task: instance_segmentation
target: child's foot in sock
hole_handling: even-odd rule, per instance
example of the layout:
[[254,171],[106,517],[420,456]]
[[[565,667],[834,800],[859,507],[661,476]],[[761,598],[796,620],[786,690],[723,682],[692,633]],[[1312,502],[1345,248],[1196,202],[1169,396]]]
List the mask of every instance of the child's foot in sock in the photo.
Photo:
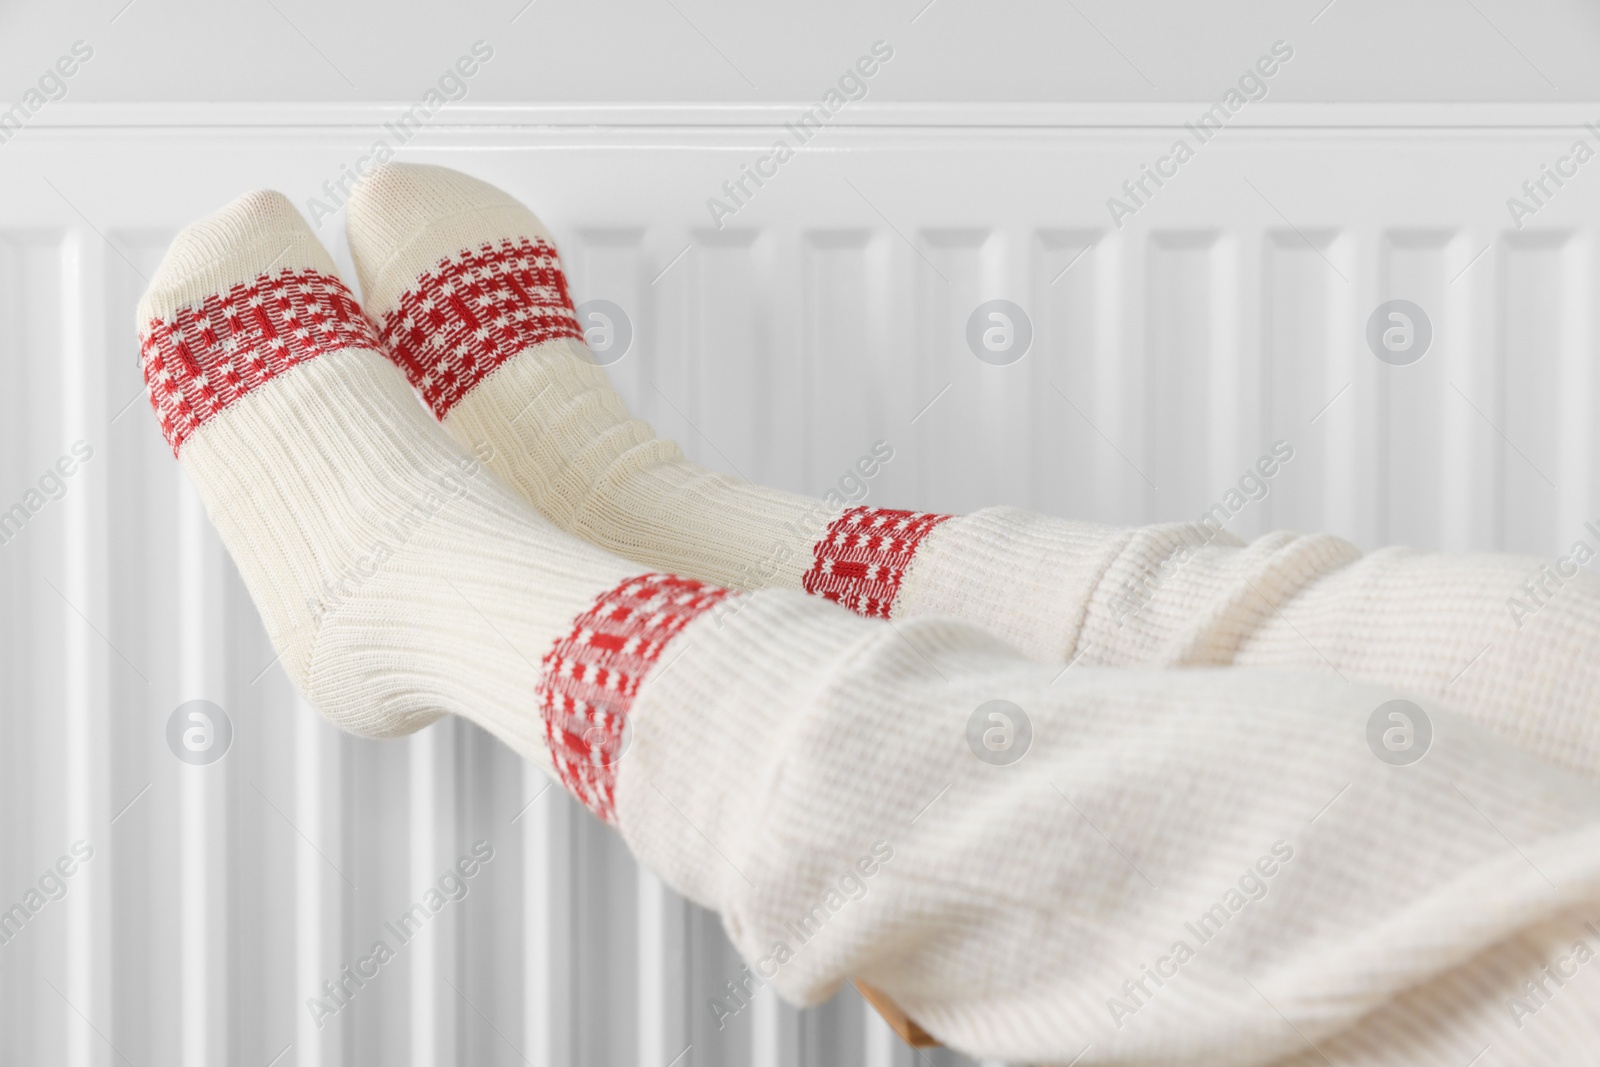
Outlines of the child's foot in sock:
[[556,531],[438,428],[388,358],[328,255],[284,196],[265,192],[249,194],[178,235],[137,310],[143,365],[159,422],[243,576],[287,672],[315,706],[344,728],[379,737],[409,732],[447,711],[465,714],[544,767],[551,761],[540,705],[541,661],[600,598],[643,570]]

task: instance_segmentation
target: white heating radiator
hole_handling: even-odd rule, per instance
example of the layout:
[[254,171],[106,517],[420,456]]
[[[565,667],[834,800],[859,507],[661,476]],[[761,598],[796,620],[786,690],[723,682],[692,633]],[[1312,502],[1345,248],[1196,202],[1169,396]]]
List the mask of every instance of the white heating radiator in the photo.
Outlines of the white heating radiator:
[[[706,202],[780,139],[800,108],[453,108],[406,144],[400,157],[461,167],[524,197],[557,234],[578,301],[607,300],[623,310],[633,342],[610,370],[634,409],[704,464],[797,491],[822,493],[879,440],[895,455],[870,490],[872,503],[952,512],[1005,503],[1118,524],[1193,517],[1226,495],[1257,457],[1284,440],[1295,457],[1231,523],[1245,537],[1275,527],[1326,528],[1361,542],[1556,553],[1597,511],[1594,291],[1600,161],[1580,167],[1517,228],[1505,202],[1592,134],[1575,106],[1251,106],[1136,206],[1121,189],[1167,153],[1205,106],[957,107],[856,104],[716,224]],[[718,1029],[709,1002],[741,968],[713,916],[688,906],[635,865],[616,839],[482,731],[445,721],[404,742],[344,738],[301,703],[280,671],[240,582],[150,417],[137,368],[131,309],[174,229],[251,187],[279,187],[303,206],[368,150],[400,108],[60,105],[0,149],[0,509],[20,504],[0,551],[0,908],[22,902],[29,918],[0,945],[0,1064],[248,1065],[430,1064],[907,1065],[916,1061],[848,989],[828,1007],[796,1013],[765,992]],[[979,362],[965,340],[972,310],[991,298],[1013,301],[1031,324],[1031,349],[1007,366]],[[1422,307],[1433,332],[1427,355],[1408,366],[1379,361],[1366,340],[1370,313],[1391,298]],[[223,708],[234,736],[219,762],[185,765],[167,745],[173,709],[199,699]],[[481,840],[494,857],[405,945],[387,928]],[[396,955],[330,1016],[307,1005],[382,938]],[[348,267],[339,215],[319,231]],[[1105,201],[1115,195],[1137,210],[1116,225]]]

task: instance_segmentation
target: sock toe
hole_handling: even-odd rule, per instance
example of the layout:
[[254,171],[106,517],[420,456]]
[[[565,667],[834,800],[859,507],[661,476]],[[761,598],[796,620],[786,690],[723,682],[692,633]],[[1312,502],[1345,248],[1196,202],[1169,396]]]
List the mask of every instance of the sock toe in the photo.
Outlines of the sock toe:
[[171,319],[180,308],[198,306],[214,294],[225,294],[270,272],[311,270],[336,278],[335,263],[289,199],[279,191],[259,190],[244,194],[216,212],[178,232],[136,308],[136,331],[145,332],[153,321]]
[[548,230],[528,208],[495,186],[445,167],[391,162],[375,169],[357,185],[347,205],[347,234],[366,305],[379,319],[396,309],[404,292],[423,274],[439,268],[444,261],[463,252],[520,238],[554,247]]
[[347,207],[348,242],[362,283],[366,305],[376,321],[384,348],[441,421],[484,380],[513,358],[534,348],[590,362],[558,254],[546,229],[528,208],[489,184],[445,168],[390,163],[372,172],[358,187]]
[[162,431],[177,456],[189,438],[227,408],[300,363],[320,355],[353,347],[378,352],[381,344],[359,305],[341,280],[331,258],[289,200],[278,192],[251,192],[179,233],[156,271],[136,313],[143,372]]

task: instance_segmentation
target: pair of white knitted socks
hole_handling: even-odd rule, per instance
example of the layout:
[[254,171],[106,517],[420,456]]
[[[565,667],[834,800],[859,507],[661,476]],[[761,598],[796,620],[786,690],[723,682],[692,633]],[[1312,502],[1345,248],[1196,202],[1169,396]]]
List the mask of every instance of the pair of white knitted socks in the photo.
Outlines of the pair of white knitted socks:
[[[251,194],[179,235],[139,308],[144,367],[162,428],[218,525],[294,681],[336,723],[371,736],[403,734],[446,712],[469,717],[551,771],[680,892],[718,911],[751,966],[788,998],[816,1003],[852,975],[873,982],[945,1042],[983,1057],[1080,1063],[1467,1062],[1487,1043],[1550,1063],[1599,1038],[1600,979],[1550,984],[1580,940],[1599,951],[1600,789],[1515,750],[1446,707],[1433,705],[1433,749],[1403,769],[1378,761],[1364,740],[1370,714],[1392,696],[1386,662],[1347,615],[1391,579],[1327,538],[1194,548],[1152,606],[1117,628],[1104,608],[1120,586],[1178,550],[1182,530],[1117,531],[1001,510],[960,518],[876,512],[818,516],[816,504],[695,469],[628,415],[584,351],[554,248],[527,210],[483,184],[435,168],[389,167],[372,176],[349,205],[351,242],[378,337],[292,205],[276,194]],[[1501,672],[1459,704],[1490,727],[1549,746],[1545,756],[1577,763],[1593,734],[1575,713],[1595,693],[1572,662],[1572,693],[1547,687],[1548,671]],[[1475,598],[1444,576],[1438,621],[1451,633],[1392,661],[1416,692],[1455,692],[1438,667],[1476,636]],[[1322,664],[1373,667],[1374,688],[1320,672],[1128,669],[1098,664],[1201,665],[1255,659]],[[983,743],[996,702],[1025,740],[1014,763]],[[1592,638],[1592,589],[1540,615]],[[1276,632],[1327,629],[1313,660]],[[448,435],[416,404],[406,378],[443,419]]]

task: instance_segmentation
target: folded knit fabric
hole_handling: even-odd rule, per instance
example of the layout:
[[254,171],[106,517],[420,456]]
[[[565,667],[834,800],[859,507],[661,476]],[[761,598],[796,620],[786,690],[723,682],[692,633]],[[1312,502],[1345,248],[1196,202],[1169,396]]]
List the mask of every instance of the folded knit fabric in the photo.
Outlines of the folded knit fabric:
[[[1560,989],[1546,976],[1578,941],[1600,951],[1600,865],[1600,796],[1592,784],[1553,770],[1440,707],[1431,707],[1432,747],[1418,763],[1395,767],[1374,755],[1367,726],[1394,693],[1299,671],[1060,669],[1031,663],[966,625],[944,619],[846,627],[830,606],[780,594],[756,594],[719,627],[716,616],[686,629],[681,661],[646,684],[635,707],[634,745],[616,777],[620,828],[638,857],[693,899],[718,910],[754,973],[802,1004],[824,1000],[846,975],[876,984],[931,1033],[967,1052],[1014,1062],[1256,1065],[1313,1050],[1339,1063],[1465,1064],[1491,1044],[1514,1062],[1574,1063],[1600,1036],[1600,975],[1582,975]],[[1001,730],[993,700],[1029,747],[1009,766],[977,758],[973,727]]]

